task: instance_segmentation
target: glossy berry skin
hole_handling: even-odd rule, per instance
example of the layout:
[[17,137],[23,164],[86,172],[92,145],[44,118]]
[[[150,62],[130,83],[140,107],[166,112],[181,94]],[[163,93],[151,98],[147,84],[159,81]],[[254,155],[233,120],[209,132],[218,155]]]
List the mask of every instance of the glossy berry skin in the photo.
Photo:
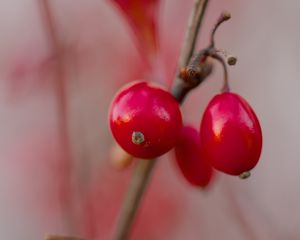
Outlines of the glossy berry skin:
[[260,125],[256,115],[248,103],[240,96],[238,94],[226,92],[215,96],[208,105],[203,116],[200,129],[202,144],[206,158],[210,161],[213,167],[225,173],[233,175],[239,175],[254,168],[258,161],[262,150],[262,133]]
[[[110,108],[109,119],[111,131],[115,139],[124,150],[135,157],[148,159],[157,157],[167,152],[174,147],[180,133],[182,126],[182,118],[178,102],[176,100],[170,93],[155,85],[145,82],[134,82],[126,86],[117,93]],[[137,140],[135,142],[133,133],[136,133]]]
[[175,156],[177,164],[183,175],[186,180],[192,185],[198,187],[206,187],[210,183],[213,173],[213,169],[209,162],[206,160],[201,147],[200,142],[199,132],[195,128],[188,126],[184,126],[181,132],[180,137],[175,147]]

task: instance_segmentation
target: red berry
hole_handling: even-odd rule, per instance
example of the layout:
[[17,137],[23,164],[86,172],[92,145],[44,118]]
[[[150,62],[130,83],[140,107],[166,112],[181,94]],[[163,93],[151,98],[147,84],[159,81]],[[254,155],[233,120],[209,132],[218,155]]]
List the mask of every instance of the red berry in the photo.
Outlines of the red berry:
[[183,175],[188,182],[193,185],[200,187],[204,187],[208,185],[211,179],[213,171],[212,167],[209,162],[205,158],[202,149],[200,145],[200,140],[198,131],[194,128],[189,126],[185,126],[182,130],[179,140],[175,147],[175,155],[177,163]]
[[148,159],[157,157],[167,152],[174,147],[180,133],[182,126],[182,119],[179,105],[175,98],[168,92],[154,85],[144,82],[134,82],[126,86],[117,93],[111,105],[109,117],[111,131],[116,140],[122,148],[130,154],[136,157]]
[[216,169],[231,175],[237,175],[244,174],[240,177],[246,177],[244,173],[254,168],[258,161],[261,153],[262,145],[262,134],[260,125],[256,115],[248,103],[240,96],[234,93],[223,93],[215,96],[209,103],[204,113],[200,129],[201,139],[206,157]]

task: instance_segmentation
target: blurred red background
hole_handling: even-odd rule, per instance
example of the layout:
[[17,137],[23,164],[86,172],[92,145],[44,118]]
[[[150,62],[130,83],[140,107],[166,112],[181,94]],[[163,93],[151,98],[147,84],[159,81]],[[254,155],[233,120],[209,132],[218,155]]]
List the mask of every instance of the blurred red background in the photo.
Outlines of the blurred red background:
[[[117,89],[127,82],[145,77],[169,87],[172,81],[192,2],[181,0],[173,1],[169,0],[153,1],[160,5],[148,5],[146,19],[134,16],[150,28],[142,28],[134,23],[134,18],[127,22],[124,13],[111,1],[83,1],[66,0],[49,1],[59,47],[57,52],[40,1],[28,0],[2,0],[0,4],[0,28],[1,34],[0,53],[0,122],[1,126],[0,145],[0,231],[3,239],[42,239],[49,233],[84,236],[89,239],[110,239],[119,210],[133,169],[118,172],[111,166],[109,150],[113,142],[107,123],[107,114],[110,102]],[[300,198],[298,183],[300,128],[298,65],[298,45],[300,34],[296,31],[299,18],[300,4],[297,0],[279,1],[243,1],[231,0],[226,2],[210,1],[197,49],[206,46],[210,29],[222,10],[230,10],[233,19],[223,25],[217,35],[217,46],[228,50],[238,57],[238,64],[230,69],[230,82],[233,90],[246,98],[256,111],[261,123],[264,135],[264,145],[260,163],[252,173],[252,177],[245,181],[219,173],[210,188],[204,191],[190,187],[181,176],[174,163],[172,152],[162,157],[157,165],[134,227],[132,239],[189,239],[299,239],[300,209],[298,205]],[[204,107],[222,85],[222,69],[217,65],[214,73],[202,86],[191,93],[183,106],[184,119],[198,127]],[[60,62],[62,67],[61,73],[57,67]],[[157,34],[158,40],[153,39],[153,34]],[[142,7],[148,1],[140,1]]]

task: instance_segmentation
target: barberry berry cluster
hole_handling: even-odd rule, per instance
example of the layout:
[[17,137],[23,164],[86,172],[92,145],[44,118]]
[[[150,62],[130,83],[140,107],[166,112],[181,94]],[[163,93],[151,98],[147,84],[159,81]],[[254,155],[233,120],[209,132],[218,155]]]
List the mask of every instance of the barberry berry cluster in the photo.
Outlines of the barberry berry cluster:
[[174,148],[176,161],[184,177],[191,185],[204,187],[208,185],[213,174],[213,168],[231,175],[239,175],[242,179],[250,176],[250,170],[254,168],[260,157],[262,146],[262,131],[257,117],[250,105],[238,94],[230,92],[226,62],[223,55],[227,58],[227,64],[234,65],[237,59],[215,48],[214,35],[219,25],[230,18],[229,13],[223,13],[212,31],[210,42],[209,46],[201,51],[193,57],[187,67],[181,70],[179,76],[185,82],[197,85],[203,80],[203,70],[211,69],[209,59],[214,58],[222,64],[224,71],[224,85],[220,93],[213,97],[204,111],[199,130],[183,124],[179,103],[173,95],[159,86],[143,81],[133,82],[126,86],[117,93],[111,105],[109,117],[111,131],[118,144],[131,155],[138,158],[149,159],[159,157]]

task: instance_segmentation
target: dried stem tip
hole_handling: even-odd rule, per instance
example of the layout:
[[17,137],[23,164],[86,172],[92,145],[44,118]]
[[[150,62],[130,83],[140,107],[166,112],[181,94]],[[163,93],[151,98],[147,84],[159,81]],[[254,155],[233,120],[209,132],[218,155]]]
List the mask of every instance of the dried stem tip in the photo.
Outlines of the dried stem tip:
[[244,172],[239,175],[240,179],[246,179],[250,177],[251,175],[252,174],[248,171],[247,171],[245,172]]
[[143,133],[136,131],[135,130],[132,134],[132,142],[137,145],[139,145],[145,141],[145,137],[144,137]]
[[231,16],[230,12],[226,11],[223,11],[221,17],[223,20],[224,21],[226,21],[230,19],[231,17]]
[[236,64],[237,60],[237,58],[233,56],[228,56],[227,61],[228,64],[231,65],[231,66]]
[[210,47],[214,48],[215,45],[214,40],[215,34],[220,25],[224,22],[230,19],[231,18],[231,14],[229,12],[225,11],[220,15],[220,16],[213,29],[211,33],[210,46]]

